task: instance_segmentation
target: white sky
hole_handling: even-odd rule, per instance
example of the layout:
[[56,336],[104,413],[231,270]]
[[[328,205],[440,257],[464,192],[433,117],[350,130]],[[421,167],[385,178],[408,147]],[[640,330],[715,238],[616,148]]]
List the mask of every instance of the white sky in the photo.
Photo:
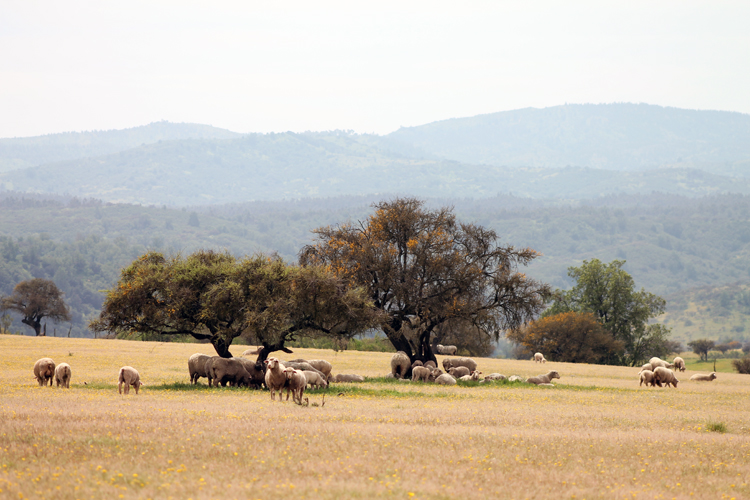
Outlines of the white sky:
[[110,2],[3,0],[0,4],[0,137],[26,136],[66,131],[124,128],[161,120],[210,124],[240,132],[294,131],[344,129],[381,133],[443,119],[527,107],[543,107],[569,103],[639,102],[696,109],[717,109],[750,113],[750,2],[631,1],[617,2],[530,1],[508,2],[498,0],[453,2],[364,1]]

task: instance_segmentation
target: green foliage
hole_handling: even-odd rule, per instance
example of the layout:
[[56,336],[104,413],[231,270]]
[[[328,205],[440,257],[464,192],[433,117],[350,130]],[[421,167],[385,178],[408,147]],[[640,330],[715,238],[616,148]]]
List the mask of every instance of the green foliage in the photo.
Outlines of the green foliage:
[[737,372],[741,374],[750,374],[750,357],[745,357],[745,358],[733,360],[732,364]]
[[706,361],[708,360],[708,354],[711,349],[715,346],[715,341],[708,339],[698,339],[687,343],[688,347],[690,347],[694,353],[698,355],[701,360]]
[[725,433],[729,430],[725,423],[718,421],[710,421],[705,424],[705,428],[707,432],[712,432]]
[[42,334],[42,320],[46,318],[57,323],[71,320],[70,311],[64,300],[62,291],[57,287],[53,281],[40,278],[34,278],[19,283],[14,287],[11,296],[0,298],[0,311],[14,311],[22,317],[21,322],[34,329],[36,336],[46,334],[46,324]]

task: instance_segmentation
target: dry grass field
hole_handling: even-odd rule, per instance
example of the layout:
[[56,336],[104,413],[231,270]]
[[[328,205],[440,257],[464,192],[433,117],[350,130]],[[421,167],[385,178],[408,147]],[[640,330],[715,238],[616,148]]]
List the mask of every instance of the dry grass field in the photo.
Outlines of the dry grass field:
[[[360,384],[335,384],[326,392],[307,391],[311,406],[272,402],[268,392],[228,388],[190,388],[187,384],[187,358],[194,352],[214,353],[208,345],[0,336],[0,498],[100,499],[104,498],[245,499],[284,497],[320,499],[361,498],[458,498],[559,499],[750,498],[750,376],[723,373],[712,383],[689,382],[690,371],[678,375],[679,388],[639,388],[635,368],[488,359],[478,359],[481,371],[531,376],[555,369],[563,376],[554,388],[516,384],[445,387],[380,379]],[[329,359],[336,373],[357,373],[380,378],[389,371],[390,354],[297,349],[294,356]],[[74,373],[70,390],[37,386],[31,370],[36,359],[45,356],[70,364]],[[140,394],[118,395],[116,383],[118,369],[125,364],[137,367],[145,384]],[[236,345],[231,351],[238,355],[244,348]]]

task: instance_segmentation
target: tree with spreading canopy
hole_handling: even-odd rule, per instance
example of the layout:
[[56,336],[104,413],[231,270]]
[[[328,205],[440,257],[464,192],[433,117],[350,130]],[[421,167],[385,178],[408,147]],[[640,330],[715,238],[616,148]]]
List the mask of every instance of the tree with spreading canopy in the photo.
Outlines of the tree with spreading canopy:
[[688,347],[692,349],[695,354],[699,355],[700,360],[704,361],[708,361],[708,352],[715,347],[715,341],[707,339],[697,339],[687,343]]
[[516,327],[535,316],[541,311],[550,292],[549,286],[529,278],[518,270],[540,255],[535,251],[499,245],[497,233],[478,225],[458,222],[451,208],[426,209],[423,201],[413,198],[400,198],[375,204],[375,213],[363,221],[315,229],[316,241],[300,252],[301,265],[321,265],[353,285],[365,288],[374,307],[380,314],[380,326],[394,347],[408,354],[412,360],[435,360],[433,346],[447,333],[439,328],[451,322],[471,326],[474,333],[497,339],[503,330]]
[[235,338],[242,336],[250,337],[264,347],[259,357],[259,362],[275,351],[291,352],[284,344],[302,335],[324,335],[338,337],[351,337],[378,323],[364,291],[350,286],[332,273],[318,267],[304,267],[288,265],[278,256],[257,255],[238,259],[227,253],[200,250],[184,258],[180,256],[168,258],[157,252],[148,252],[123,270],[118,284],[107,293],[100,316],[89,325],[92,330],[130,334],[189,335],[197,339],[210,341],[220,357],[232,357],[229,348]]
[[42,336],[42,319],[48,318],[56,322],[71,321],[70,311],[63,298],[63,292],[57,287],[53,281],[39,278],[35,278],[17,284],[10,296],[0,299],[0,310],[7,311],[14,311],[21,314],[23,323],[34,329],[36,336]]
[[568,275],[575,280],[574,286],[568,291],[557,290],[554,295],[554,303],[543,315],[548,316],[568,312],[592,313],[614,340],[621,343],[622,348],[602,358],[601,363],[636,366],[653,356],[663,356],[669,353],[668,337],[670,330],[662,324],[649,324],[651,319],[663,313],[666,303],[664,299],[644,290],[636,291],[633,278],[622,268],[626,261],[615,260],[606,265],[596,258],[589,261],[584,260],[581,266],[568,268]]

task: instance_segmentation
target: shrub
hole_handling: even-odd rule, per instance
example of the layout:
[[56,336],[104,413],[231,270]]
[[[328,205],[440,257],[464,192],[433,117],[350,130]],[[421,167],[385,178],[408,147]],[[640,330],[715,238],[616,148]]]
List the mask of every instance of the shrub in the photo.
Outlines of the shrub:
[[746,357],[746,358],[734,360],[732,363],[736,371],[741,374],[750,374],[750,357]]

